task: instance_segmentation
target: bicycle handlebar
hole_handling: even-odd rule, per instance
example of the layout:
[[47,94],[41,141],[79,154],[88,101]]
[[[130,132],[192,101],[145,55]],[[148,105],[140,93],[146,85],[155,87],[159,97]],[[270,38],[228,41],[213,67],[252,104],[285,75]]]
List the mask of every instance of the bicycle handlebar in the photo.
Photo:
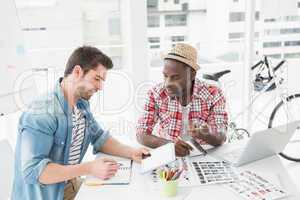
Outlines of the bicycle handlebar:
[[[257,63],[251,67],[251,70],[253,70],[259,66],[260,65],[265,64],[269,70],[269,63],[266,56],[264,60],[261,60]],[[283,60],[279,62],[274,68],[274,72],[276,72],[286,61],[287,60]]]
[[251,70],[253,70],[260,65],[264,63],[263,62],[261,59],[260,61],[251,67]]
[[286,60],[282,60],[282,61],[278,63],[276,67],[274,67],[274,72],[275,72],[284,64]]

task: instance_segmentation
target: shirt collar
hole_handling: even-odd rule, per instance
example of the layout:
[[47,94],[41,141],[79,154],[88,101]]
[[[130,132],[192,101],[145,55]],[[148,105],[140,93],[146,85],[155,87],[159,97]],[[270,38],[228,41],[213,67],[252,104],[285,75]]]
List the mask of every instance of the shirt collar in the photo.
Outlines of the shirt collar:
[[64,96],[61,86],[61,83],[63,79],[62,77],[57,81],[54,91],[55,93],[58,98],[59,101],[62,107],[65,114],[68,115],[72,114],[72,109],[69,105],[65,97]]

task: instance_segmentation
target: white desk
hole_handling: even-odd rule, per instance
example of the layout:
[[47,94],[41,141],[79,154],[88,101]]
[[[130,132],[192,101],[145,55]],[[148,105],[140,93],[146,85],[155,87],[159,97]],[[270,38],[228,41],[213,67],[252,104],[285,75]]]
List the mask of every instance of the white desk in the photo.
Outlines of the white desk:
[[[117,185],[95,186],[87,186],[83,184],[75,200],[91,200],[95,199],[120,200],[124,199],[137,200],[143,199],[149,200],[172,199],[176,200],[188,198],[189,195],[193,196],[197,196],[197,198],[191,198],[199,200],[199,197],[204,200],[238,200],[243,198],[237,196],[228,190],[221,186],[214,185],[193,187],[189,188],[180,188],[176,197],[166,198],[161,197],[158,191],[150,190],[145,182],[146,177],[140,174],[140,165],[135,163],[133,166],[133,174],[130,185],[124,186]],[[247,170],[251,170],[267,177],[275,177],[283,189],[289,192],[292,195],[284,199],[288,200],[300,200],[300,190],[292,181],[290,176],[286,168],[281,159],[277,156],[273,156],[241,167],[238,169]],[[224,145],[210,154],[213,155],[220,151],[226,150],[231,147],[228,145]],[[297,166],[300,175],[300,162]]]

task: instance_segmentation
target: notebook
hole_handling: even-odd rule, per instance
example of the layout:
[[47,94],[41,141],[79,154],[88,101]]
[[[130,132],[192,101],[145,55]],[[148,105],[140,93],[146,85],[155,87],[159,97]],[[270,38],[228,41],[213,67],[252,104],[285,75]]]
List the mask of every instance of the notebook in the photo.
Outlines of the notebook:
[[118,160],[117,162],[119,165],[119,169],[115,175],[115,176],[107,180],[103,180],[96,177],[91,176],[87,176],[85,182],[85,184],[90,186],[103,185],[126,185],[130,184],[132,169],[132,160],[128,160],[123,159],[125,160]]

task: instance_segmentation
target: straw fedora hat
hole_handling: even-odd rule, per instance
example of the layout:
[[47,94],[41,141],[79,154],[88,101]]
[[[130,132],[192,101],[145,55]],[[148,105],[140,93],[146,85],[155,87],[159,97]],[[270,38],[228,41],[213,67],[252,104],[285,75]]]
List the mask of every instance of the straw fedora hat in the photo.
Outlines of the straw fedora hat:
[[191,67],[195,70],[197,71],[200,67],[197,63],[197,51],[195,48],[188,44],[182,43],[177,43],[167,54],[163,55],[163,59],[173,59],[184,63]]

